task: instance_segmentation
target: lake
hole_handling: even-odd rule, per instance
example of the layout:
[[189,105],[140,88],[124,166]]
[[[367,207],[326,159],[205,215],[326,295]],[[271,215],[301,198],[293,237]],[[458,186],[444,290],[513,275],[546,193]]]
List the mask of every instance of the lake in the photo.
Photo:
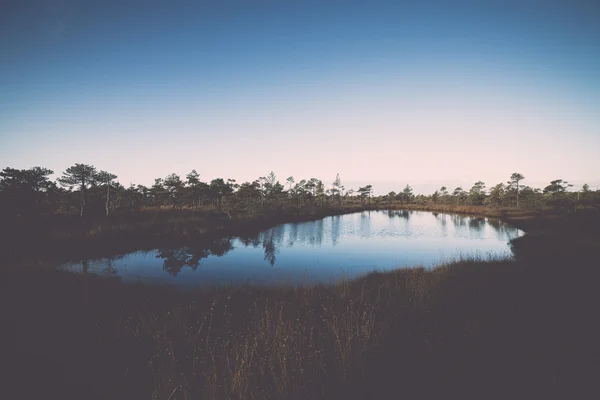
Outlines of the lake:
[[375,270],[386,271],[404,267],[422,266],[430,268],[443,262],[466,256],[512,256],[509,240],[522,236],[524,232],[498,220],[432,212],[395,210],[391,211],[369,211],[329,217],[316,221],[281,224],[252,236],[223,238],[201,243],[193,247],[155,249],[150,251],[138,251],[115,257],[85,260],[63,264],[60,268],[75,272],[85,272],[118,277],[125,282],[172,284],[186,287],[244,282],[256,284],[299,283],[325,283],[362,276]]

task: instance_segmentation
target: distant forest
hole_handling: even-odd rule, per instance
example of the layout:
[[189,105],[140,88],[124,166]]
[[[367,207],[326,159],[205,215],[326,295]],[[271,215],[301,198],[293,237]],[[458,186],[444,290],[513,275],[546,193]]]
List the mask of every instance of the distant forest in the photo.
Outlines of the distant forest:
[[162,208],[198,210],[210,208],[225,212],[233,210],[245,210],[251,213],[263,210],[296,207],[339,207],[347,203],[384,206],[388,204],[419,205],[437,204],[532,209],[553,207],[568,210],[576,210],[582,208],[600,209],[600,190],[592,191],[586,183],[580,191],[570,191],[572,185],[562,179],[552,180],[544,189],[533,188],[520,183],[526,178],[521,173],[513,173],[506,182],[487,187],[484,181],[475,182],[471,188],[458,187],[453,189],[442,187],[431,195],[415,194],[409,184],[398,192],[393,191],[384,196],[373,196],[372,184],[355,189],[345,188],[338,174],[329,185],[316,178],[297,180],[291,176],[281,182],[273,172],[252,182],[237,183],[235,179],[216,178],[209,182],[202,181],[199,173],[193,170],[184,177],[172,173],[163,178],[156,178],[152,187],[132,184],[127,188],[118,182],[116,175],[85,164],[76,164],[68,168],[55,182],[48,178],[55,172],[49,169],[40,167],[25,169],[4,168],[0,174],[0,216],[10,220],[30,219],[45,214],[75,214],[98,217],[143,210],[149,208]]

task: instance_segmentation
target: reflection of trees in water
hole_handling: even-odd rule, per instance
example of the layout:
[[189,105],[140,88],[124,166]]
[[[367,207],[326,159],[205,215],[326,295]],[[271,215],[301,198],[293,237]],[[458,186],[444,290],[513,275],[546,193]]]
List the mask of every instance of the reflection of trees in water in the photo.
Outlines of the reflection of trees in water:
[[[333,245],[336,245],[341,235],[342,225],[342,216],[333,216],[329,219],[297,223],[291,223],[275,227],[265,231],[260,234],[260,243],[264,245],[264,240],[273,241],[278,248],[283,245],[292,246],[296,243],[301,243],[315,245],[322,245],[325,234],[325,221],[331,221],[331,232]],[[241,237],[240,239],[247,247],[250,242],[251,237]]]
[[280,247],[283,243],[283,242],[285,235],[285,229],[286,231],[285,225],[279,225],[273,228],[272,227],[273,235],[273,239],[276,244]]
[[470,217],[468,221],[469,231],[469,233],[472,238],[476,238],[480,239],[483,238],[484,234],[484,229],[486,222],[485,218],[477,217]]
[[[198,253],[194,253],[187,248],[175,249],[163,248],[158,250],[156,258],[163,258],[163,269],[173,276],[177,276],[183,267],[188,266],[195,270],[198,268],[200,259],[204,257]],[[209,256],[207,251],[205,256]]]
[[296,241],[302,243],[315,244],[315,236],[314,234],[315,226],[314,222],[305,222],[298,225],[298,229]]
[[302,224],[300,228],[298,240],[302,243],[308,243],[312,245],[321,245],[323,240],[324,222],[322,219],[317,221],[313,221]]
[[503,233],[505,230],[504,224],[502,224],[500,220],[490,218],[489,220],[488,218],[488,224],[498,233]]
[[455,228],[459,228],[464,227],[466,226],[467,220],[468,217],[462,216],[464,215],[455,214],[451,214],[452,223],[453,223]]
[[481,232],[485,224],[485,218],[475,217],[471,217],[468,222],[469,224],[469,228],[478,232]]
[[294,242],[298,240],[298,224],[296,223],[290,223],[292,224],[287,224],[288,228],[288,246],[293,246]]
[[223,256],[228,252],[233,249],[232,241],[231,238],[221,238],[211,242],[208,248],[210,255],[219,256]]
[[407,220],[411,217],[412,211],[404,210],[388,210],[387,213],[388,217],[391,218],[399,217]]
[[432,213],[436,219],[440,222],[443,227],[445,227],[446,226],[448,214]]
[[511,240],[518,237],[518,230],[508,225],[497,219],[488,218],[488,224],[493,228],[495,232],[497,237],[502,240]]
[[337,243],[340,236],[341,230],[341,218],[338,214],[338,216],[332,216],[331,225],[331,230],[332,246],[336,246]]
[[103,274],[107,276],[114,276],[118,273],[117,272],[116,268],[113,267],[114,260],[112,259],[107,259],[106,264],[106,266],[103,271]]
[[275,254],[277,250],[275,241],[276,233],[273,229],[269,229],[271,230],[266,231],[263,238],[264,260],[269,262],[273,266],[275,262],[276,258]]
[[114,266],[115,261],[123,259],[126,255],[117,255],[119,256],[107,257],[105,258],[106,262],[106,265],[102,272],[103,275],[108,276],[116,276],[118,271]]
[[251,243],[254,248],[256,248],[260,246],[262,242],[262,233],[258,233],[251,238]]
[[371,233],[371,226],[370,211],[366,211],[368,212],[361,212],[360,218],[359,233],[360,237],[369,237]]
[[173,276],[176,276],[186,266],[191,268],[195,271],[199,267],[201,259],[206,258],[210,255],[218,256],[222,256],[233,248],[232,242],[230,238],[224,238],[206,242],[200,243],[196,246],[179,248],[163,248],[159,249],[156,258],[163,258],[163,269]]
[[447,219],[448,215],[443,213],[433,213],[434,216],[441,226],[442,236],[447,236]]
[[125,254],[122,255],[119,255],[94,259],[85,259],[81,261],[82,271],[85,275],[90,272],[99,275],[114,276],[118,273],[118,269],[114,265],[115,261],[125,258]]
[[256,248],[260,246],[262,242],[261,237],[262,233],[260,231],[259,233],[247,234],[238,237],[239,241],[246,247],[252,246],[252,247]]
[[321,246],[323,241],[324,221],[322,218],[321,220],[319,220],[315,221],[314,226],[315,243]]
[[280,227],[272,228],[254,235],[239,237],[239,239],[247,248],[250,244],[255,248],[262,246],[264,251],[264,260],[269,262],[273,266],[277,257],[274,255],[278,252],[278,247],[283,243],[285,228],[281,225]]

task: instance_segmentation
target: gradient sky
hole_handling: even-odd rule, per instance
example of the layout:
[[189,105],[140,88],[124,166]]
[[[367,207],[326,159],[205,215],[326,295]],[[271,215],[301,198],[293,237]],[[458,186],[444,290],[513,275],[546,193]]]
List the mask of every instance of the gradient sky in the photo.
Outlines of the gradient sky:
[[110,1],[0,0],[0,168],[43,166],[60,173],[75,162],[88,163],[117,174],[125,187],[131,182],[150,185],[154,178],[173,172],[184,175],[194,168],[204,181],[219,177],[253,180],[273,170],[280,179],[318,177],[330,184],[338,171],[347,188],[371,182],[377,191],[400,190],[407,182],[415,188],[469,186],[478,179],[490,184],[505,182],[513,171],[526,175],[525,185],[542,186],[554,178],[600,186],[600,3],[596,1],[421,1],[417,2],[345,1]]

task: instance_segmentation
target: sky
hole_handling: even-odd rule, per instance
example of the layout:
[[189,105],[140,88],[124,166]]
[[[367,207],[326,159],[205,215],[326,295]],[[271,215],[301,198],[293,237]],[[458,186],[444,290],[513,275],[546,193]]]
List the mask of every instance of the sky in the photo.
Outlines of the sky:
[[468,188],[479,179],[490,185],[507,181],[513,171],[525,175],[524,184],[541,188],[556,178],[600,188],[600,2],[579,0],[561,1],[362,1],[153,1],[0,0],[0,167],[27,168],[38,165],[55,170],[55,178],[73,163],[86,163],[118,175],[120,182],[151,185],[155,179],[173,172],[183,176],[195,168],[205,181],[220,177],[249,182],[274,170],[280,180],[317,177],[330,185],[338,172],[347,189],[371,183],[377,193],[400,190],[408,183],[417,191],[430,192],[442,185]]

